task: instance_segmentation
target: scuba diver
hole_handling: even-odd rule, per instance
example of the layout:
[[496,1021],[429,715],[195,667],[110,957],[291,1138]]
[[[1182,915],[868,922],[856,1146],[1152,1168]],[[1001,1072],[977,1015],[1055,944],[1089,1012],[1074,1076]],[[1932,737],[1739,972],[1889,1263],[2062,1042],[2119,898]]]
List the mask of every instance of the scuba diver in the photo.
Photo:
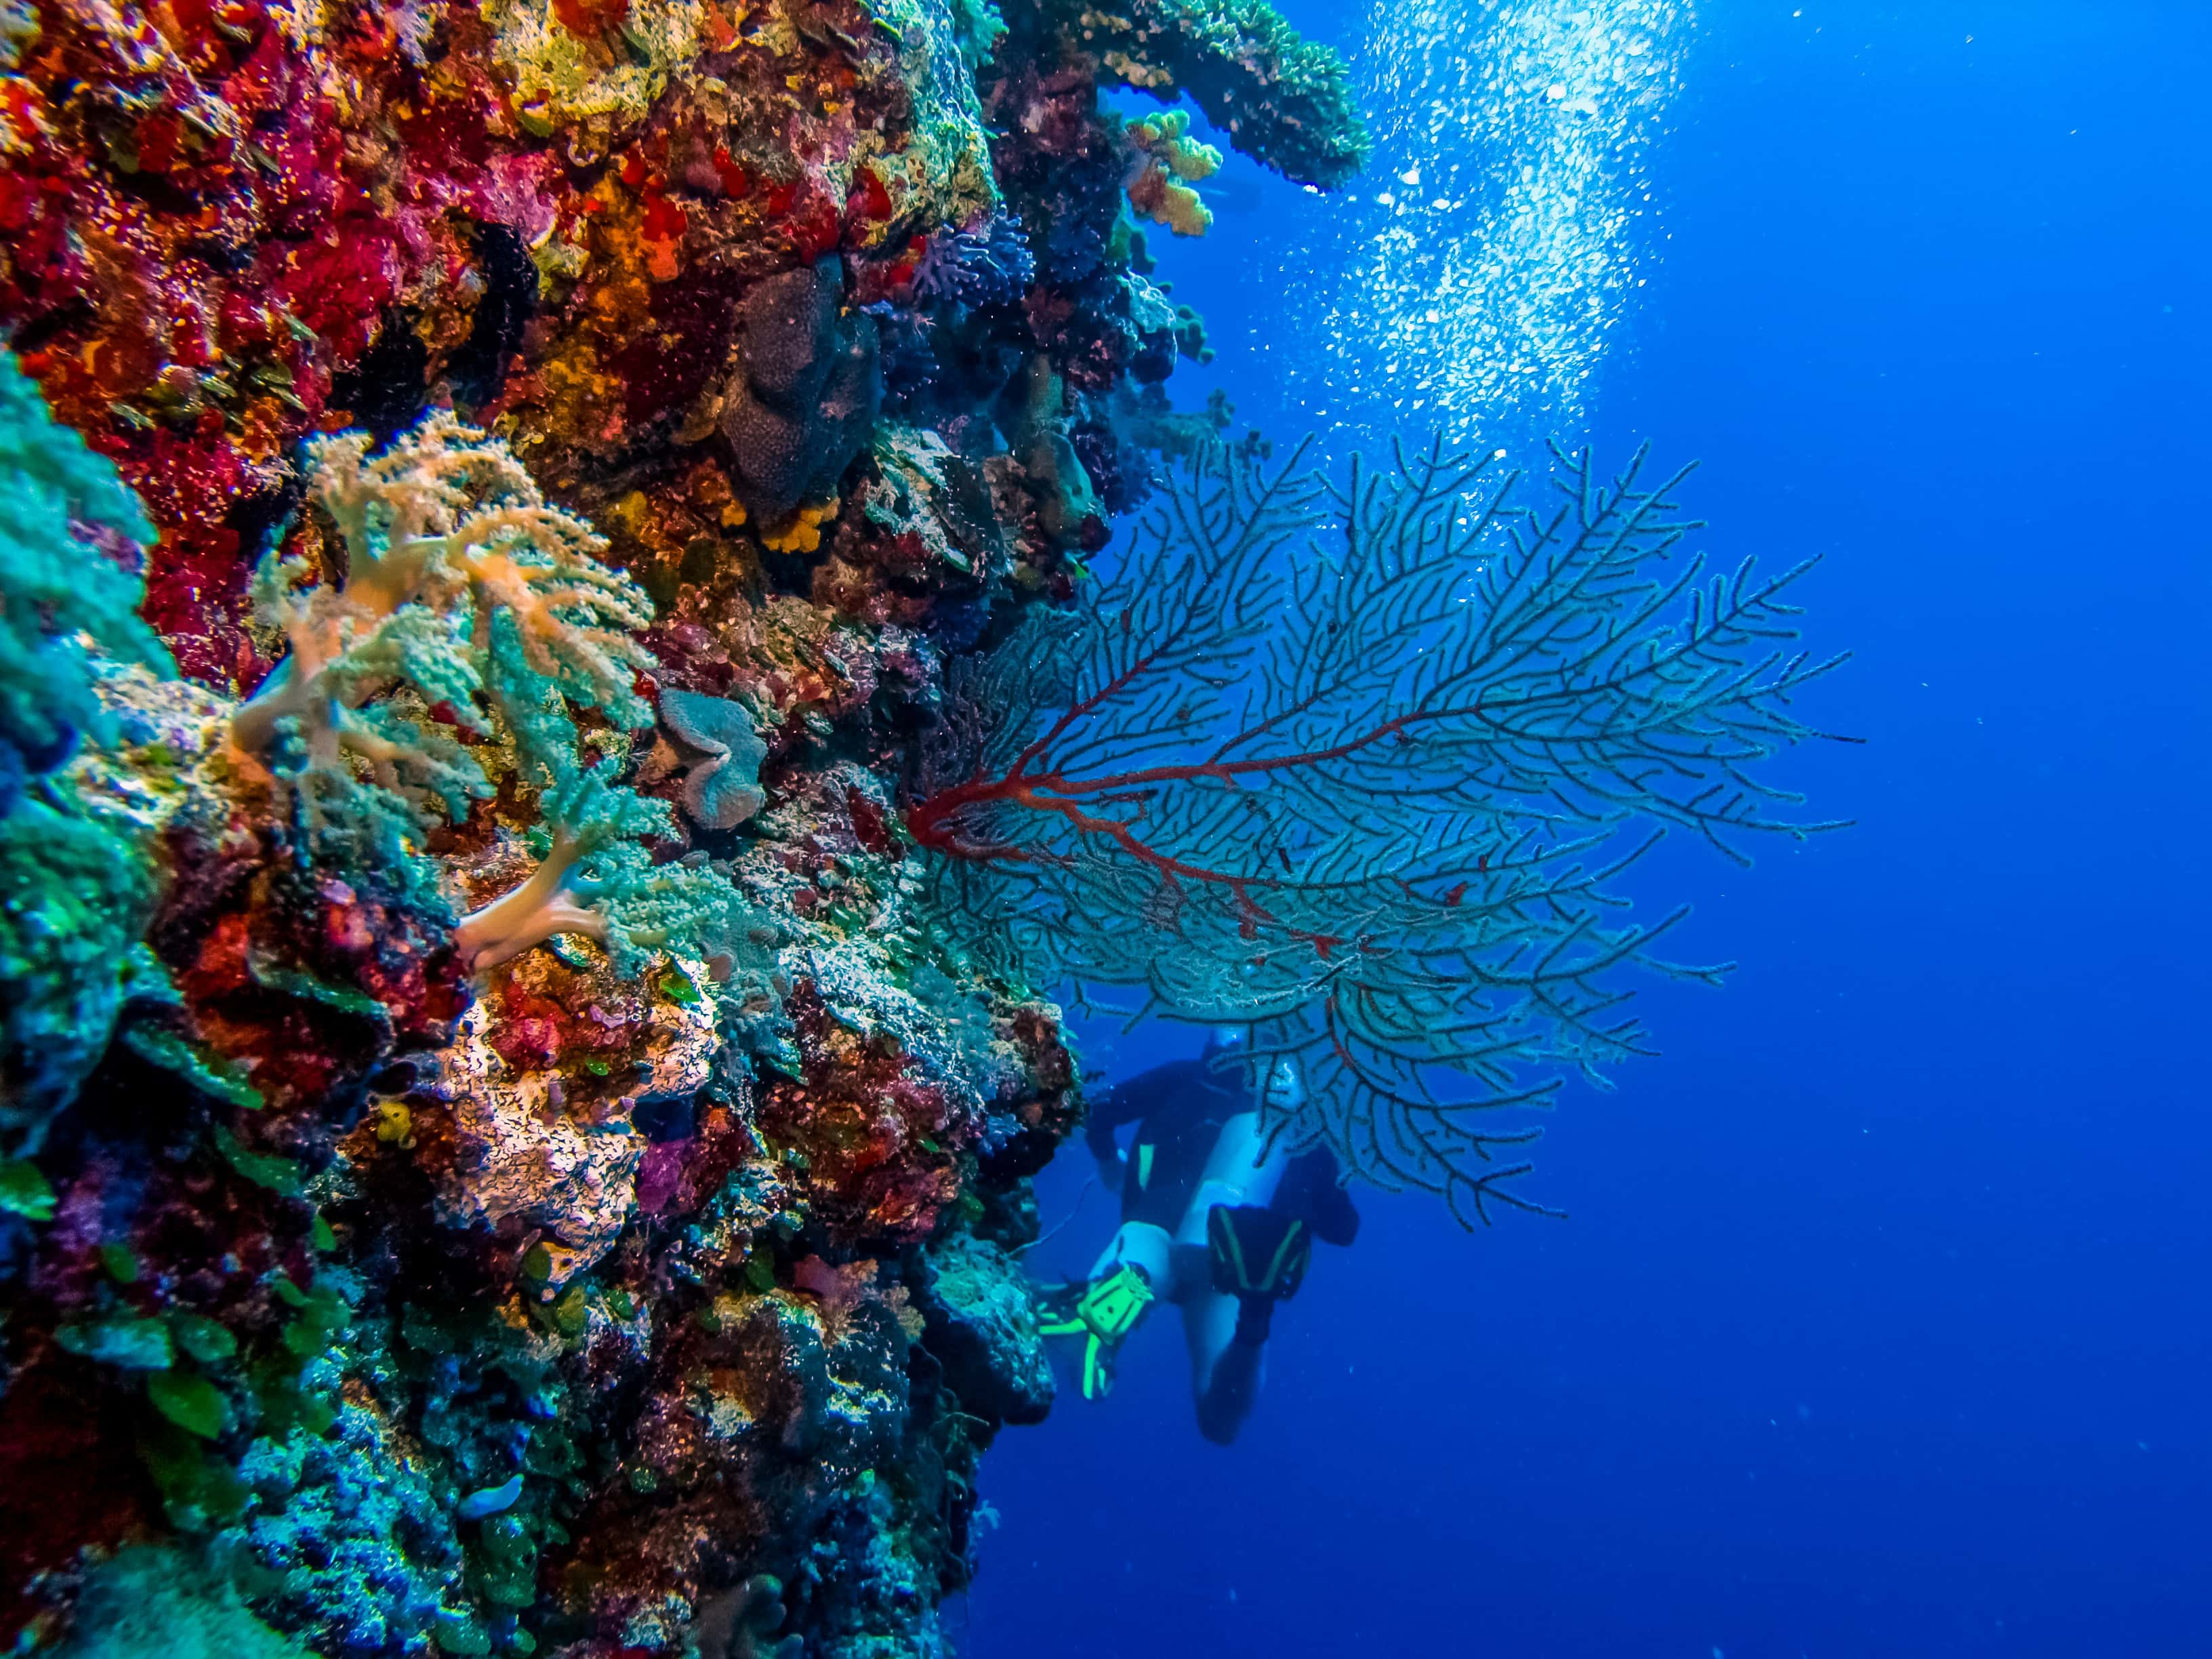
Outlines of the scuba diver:
[[[1112,1090],[1091,1109],[1085,1138],[1106,1188],[1122,1195],[1122,1223],[1085,1279],[1047,1292],[1044,1334],[1082,1338],[1084,1397],[1095,1400],[1109,1390],[1118,1348],[1158,1300],[1182,1309],[1200,1431],[1223,1446],[1233,1441],[1256,1399],[1273,1306],[1297,1291],[1316,1238],[1340,1246],[1352,1243],[1359,1220],[1326,1149],[1294,1156],[1266,1146],[1233,1034],[1214,1034],[1199,1059],[1162,1065]],[[1278,1062],[1264,1085],[1267,1105],[1280,1113],[1302,1104],[1303,1085],[1294,1062]],[[1126,1158],[1117,1146],[1116,1131],[1133,1121],[1140,1125]]]

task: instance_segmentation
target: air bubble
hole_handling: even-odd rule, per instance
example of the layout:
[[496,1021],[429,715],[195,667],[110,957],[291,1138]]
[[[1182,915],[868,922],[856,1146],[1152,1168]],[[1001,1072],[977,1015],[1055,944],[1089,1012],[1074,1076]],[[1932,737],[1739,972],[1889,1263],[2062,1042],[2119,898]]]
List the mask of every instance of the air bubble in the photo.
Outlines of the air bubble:
[[1449,437],[1468,439],[1477,427],[1525,447],[1547,426],[1580,420],[1589,380],[1644,277],[1650,141],[1662,133],[1695,20],[1688,0],[1374,0],[1363,51],[1363,101],[1373,122],[1377,173],[1407,191],[1450,176],[1449,193],[1426,200],[1425,214],[1401,219],[1407,204],[1386,190],[1364,205],[1340,198],[1335,244],[1305,251],[1307,268],[1334,277],[1313,283],[1309,338],[1332,342],[1329,350],[1293,354],[1315,399],[1359,407],[1354,391],[1367,385],[1380,428],[1418,386]]

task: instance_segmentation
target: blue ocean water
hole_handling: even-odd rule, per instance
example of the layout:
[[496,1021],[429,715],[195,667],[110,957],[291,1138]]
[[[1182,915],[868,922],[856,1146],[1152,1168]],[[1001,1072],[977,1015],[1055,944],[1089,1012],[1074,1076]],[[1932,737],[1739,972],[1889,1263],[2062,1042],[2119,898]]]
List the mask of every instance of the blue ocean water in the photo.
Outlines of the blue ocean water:
[[[1276,1324],[1265,1397],[1233,1449],[1199,1439],[1172,1321],[1140,1329],[1106,1402],[1064,1395],[1047,1425],[1005,1436],[985,1464],[985,1495],[1002,1518],[964,1614],[975,1659],[1395,1653],[1771,1659],[2212,1653],[2211,1090],[2204,1083],[2212,757],[2212,532],[2198,495],[2212,470],[2212,172],[2203,162],[2212,10],[2199,4],[1712,0],[1676,40],[1677,86],[1638,166],[1650,210],[1626,227],[1634,269],[1574,404],[1523,412],[1616,458],[1648,439],[1663,460],[1703,459],[1686,496],[1717,559],[1826,560],[1804,591],[1812,641],[1857,653],[1818,699],[1821,721],[1867,740],[1796,756],[1786,775],[1855,828],[1739,870],[1686,847],[1665,850],[1632,884],[1650,906],[1694,899],[1687,953],[1741,962],[1724,992],[1650,985],[1640,1000],[1664,1056],[1626,1067],[1610,1095],[1571,1087],[1541,1148],[1535,1193],[1572,1213],[1463,1235],[1434,1201],[1364,1192],[1358,1246],[1322,1255]],[[1238,411],[1279,431],[1388,422],[1342,392],[1376,339],[1314,325],[1313,227],[1343,208],[1234,171],[1212,237],[1164,252],[1164,271],[1208,317]],[[1114,1223],[1078,1146],[1044,1179],[1041,1276],[1079,1273]],[[1108,1077],[1193,1047],[1190,1033],[1096,1026],[1085,1058]],[[1376,19],[1346,7],[1298,3],[1291,20],[1357,56]]]

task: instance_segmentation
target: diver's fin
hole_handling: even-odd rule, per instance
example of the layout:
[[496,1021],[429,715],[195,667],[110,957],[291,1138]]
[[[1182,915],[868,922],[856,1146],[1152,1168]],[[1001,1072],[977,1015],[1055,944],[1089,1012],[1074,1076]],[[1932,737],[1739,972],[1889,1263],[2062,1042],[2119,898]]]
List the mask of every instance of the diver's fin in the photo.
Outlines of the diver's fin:
[[1122,1341],[1148,1312],[1156,1297],[1149,1277],[1140,1267],[1127,1263],[1106,1277],[1085,1286],[1068,1285],[1044,1292],[1040,1331],[1044,1335],[1082,1336],[1085,1343],[1082,1387],[1085,1400],[1101,1399],[1111,1389],[1115,1359]]

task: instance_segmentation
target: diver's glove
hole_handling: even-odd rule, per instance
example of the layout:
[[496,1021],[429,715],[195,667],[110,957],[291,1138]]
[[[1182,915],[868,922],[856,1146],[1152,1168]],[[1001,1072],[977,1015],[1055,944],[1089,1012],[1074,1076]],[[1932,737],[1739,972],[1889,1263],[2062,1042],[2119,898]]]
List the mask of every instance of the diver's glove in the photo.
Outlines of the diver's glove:
[[1273,1304],[1296,1294],[1311,1256],[1311,1233],[1304,1220],[1285,1217],[1261,1206],[1216,1206],[1208,1212],[1207,1231],[1213,1285],[1218,1291],[1238,1297],[1239,1310],[1234,1341],[1255,1347],[1267,1340]]
[[1103,1398],[1112,1388],[1115,1358],[1121,1343],[1148,1311],[1157,1297],[1147,1273],[1134,1264],[1124,1264],[1112,1273],[1080,1289],[1066,1287],[1056,1308],[1054,1297],[1047,1297],[1046,1316],[1038,1328],[1044,1335],[1082,1335],[1085,1339],[1082,1386],[1085,1400]]

